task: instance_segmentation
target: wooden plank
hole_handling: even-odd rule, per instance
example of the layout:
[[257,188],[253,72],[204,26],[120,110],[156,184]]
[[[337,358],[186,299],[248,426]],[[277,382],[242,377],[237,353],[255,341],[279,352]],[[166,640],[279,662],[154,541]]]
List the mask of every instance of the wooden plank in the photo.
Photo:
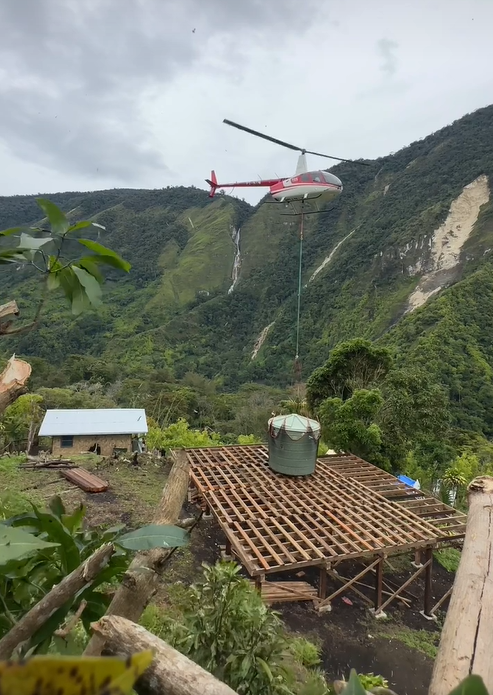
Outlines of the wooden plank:
[[106,491],[109,487],[109,483],[96,476],[82,468],[71,468],[73,469],[60,470],[60,475],[84,491],[90,493],[98,493]]

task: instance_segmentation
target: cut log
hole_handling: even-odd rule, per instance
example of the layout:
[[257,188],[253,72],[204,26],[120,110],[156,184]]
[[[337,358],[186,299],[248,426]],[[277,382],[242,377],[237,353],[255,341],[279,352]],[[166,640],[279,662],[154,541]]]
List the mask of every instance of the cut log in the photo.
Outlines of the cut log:
[[31,374],[32,369],[30,364],[23,360],[16,358],[14,354],[9,360],[6,367],[0,375],[0,414],[26,390],[26,384]]
[[17,647],[35,634],[45,623],[50,617],[79,591],[83,588],[90,585],[106,566],[115,549],[110,543],[102,546],[97,550],[75,570],[64,578],[59,584],[55,586],[27,613],[17,623],[0,641],[0,660],[10,658]]
[[[124,576],[121,584],[105,614],[122,616],[137,623],[149,601],[156,591],[166,562],[174,549],[159,549],[138,553],[133,560]],[[157,525],[177,524],[182,506],[186,498],[189,480],[189,463],[186,454],[183,450],[172,451],[174,463],[163,491],[162,498],[154,517],[152,523]],[[90,656],[96,656],[100,655],[104,646],[104,641],[99,635],[94,634],[88,644],[83,655]]]
[[105,652],[112,654],[129,656],[137,652],[151,649],[154,654],[154,661],[133,687],[141,695],[148,695],[162,693],[169,695],[238,695],[235,691],[163,641],[143,628],[122,617],[107,615],[91,626],[95,634],[106,644]]
[[493,660],[491,656],[491,636],[493,632],[493,477],[480,477],[472,481],[468,489],[468,498],[469,508],[466,531],[460,563],[456,575],[449,607],[443,629],[438,653],[434,667],[429,695],[448,695],[469,673],[481,676],[488,692],[493,692]]
[[17,305],[15,301],[11,301],[4,304],[0,305],[0,334],[7,333],[10,326],[14,318],[19,315],[19,310]]

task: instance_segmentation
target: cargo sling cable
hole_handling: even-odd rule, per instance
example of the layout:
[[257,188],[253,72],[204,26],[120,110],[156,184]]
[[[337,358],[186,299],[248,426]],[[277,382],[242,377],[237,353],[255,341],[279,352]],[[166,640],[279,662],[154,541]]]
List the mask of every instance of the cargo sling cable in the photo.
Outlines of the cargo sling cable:
[[299,356],[300,338],[300,327],[301,305],[302,281],[302,260],[304,231],[304,218],[303,201],[301,208],[300,225],[299,254],[298,283],[297,312],[296,331],[296,350],[294,366],[295,374],[295,379],[298,384],[301,380],[301,364]]

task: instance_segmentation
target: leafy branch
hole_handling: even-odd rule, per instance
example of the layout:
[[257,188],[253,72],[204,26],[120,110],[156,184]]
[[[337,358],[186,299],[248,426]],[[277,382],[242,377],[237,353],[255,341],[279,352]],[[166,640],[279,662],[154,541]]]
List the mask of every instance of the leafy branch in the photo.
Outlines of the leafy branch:
[[104,278],[100,270],[101,266],[109,266],[128,273],[131,266],[114,251],[91,239],[74,236],[80,231],[94,229],[105,230],[104,226],[89,220],[70,224],[65,214],[53,202],[39,197],[36,201],[46,216],[49,226],[13,227],[0,232],[0,239],[10,237],[18,239],[16,247],[0,246],[0,264],[14,264],[31,266],[44,277],[42,294],[33,320],[30,324],[13,329],[7,326],[1,331],[5,336],[33,330],[39,322],[49,292],[60,289],[70,304],[73,314],[77,315],[90,308],[100,308],[102,301],[102,286]]

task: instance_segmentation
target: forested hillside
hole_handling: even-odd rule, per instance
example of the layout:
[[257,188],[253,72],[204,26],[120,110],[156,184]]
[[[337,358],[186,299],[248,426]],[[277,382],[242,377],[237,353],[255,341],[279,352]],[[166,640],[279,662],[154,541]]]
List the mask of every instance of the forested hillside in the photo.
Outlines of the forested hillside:
[[[3,343],[2,348],[27,356],[35,367],[33,381],[38,386],[61,386],[90,379],[112,386],[111,397],[123,404],[141,403],[175,415],[196,416],[204,422],[231,420],[232,412],[253,397],[260,399],[292,384],[294,351],[298,250],[298,219],[284,216],[282,204],[252,206],[222,194],[212,201],[205,191],[192,188],[169,188],[161,190],[116,190],[48,195],[74,221],[90,217],[107,228],[99,239],[133,264],[127,277],[111,271],[106,284],[104,309],[72,318],[61,298],[48,305],[38,331]],[[371,162],[367,167],[344,163],[332,168],[344,183],[344,193],[321,214],[307,217],[304,249],[301,350],[304,378],[325,361],[336,343],[354,337],[366,337],[394,348],[399,365],[423,365],[449,390],[455,425],[492,435],[493,431],[493,287],[490,250],[493,246],[493,203],[489,192],[493,168],[493,106],[474,113],[396,153]],[[36,272],[1,266],[0,291],[4,301],[16,299],[26,320],[34,312],[39,285]],[[39,221],[39,212],[32,196],[0,197],[0,228]],[[235,254],[240,263],[238,280],[232,289]],[[224,391],[240,393],[235,404],[220,394]],[[265,385],[255,390],[251,382]]]

